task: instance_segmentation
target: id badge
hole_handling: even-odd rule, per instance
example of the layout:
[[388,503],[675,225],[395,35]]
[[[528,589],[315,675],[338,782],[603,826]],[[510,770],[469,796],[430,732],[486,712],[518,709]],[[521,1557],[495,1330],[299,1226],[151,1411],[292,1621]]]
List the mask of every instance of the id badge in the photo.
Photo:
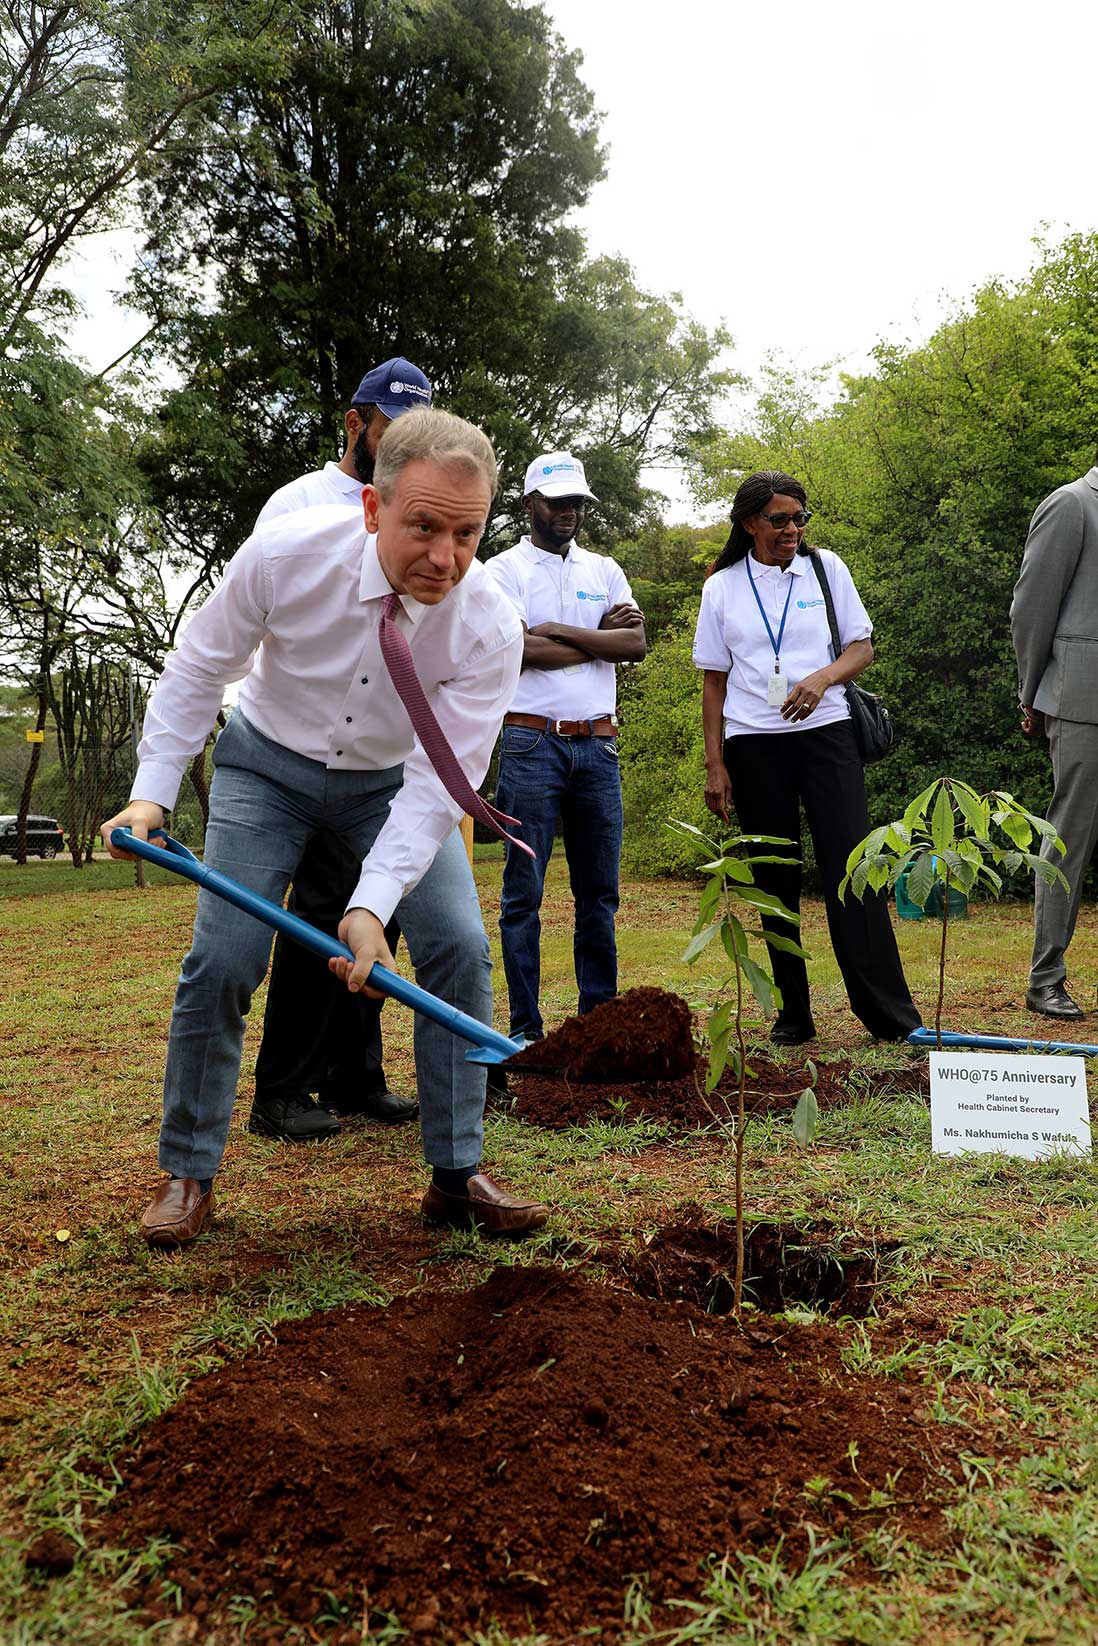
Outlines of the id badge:
[[788,685],[785,673],[772,673],[768,675],[767,698],[767,706],[780,708],[788,695]]

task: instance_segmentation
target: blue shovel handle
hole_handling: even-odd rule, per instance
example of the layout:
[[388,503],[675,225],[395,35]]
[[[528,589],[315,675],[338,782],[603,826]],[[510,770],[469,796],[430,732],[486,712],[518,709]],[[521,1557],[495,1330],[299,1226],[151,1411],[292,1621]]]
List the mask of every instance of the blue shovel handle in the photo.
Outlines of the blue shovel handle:
[[[355,961],[353,950],[280,906],[200,861],[190,850],[160,829],[152,832],[165,843],[161,847],[135,836],[128,827],[113,829],[110,844],[190,880],[325,958],[342,958]],[[466,1053],[466,1060],[479,1063],[501,1063],[522,1049],[525,1042],[510,1039],[376,962],[368,975],[369,986],[419,1012],[457,1036],[473,1043],[474,1050]]]
[[[943,1047],[1009,1051],[1029,1051],[1037,1053],[1070,1053],[1086,1057],[1098,1056],[1098,1045],[1033,1039],[1021,1039],[943,1031],[941,1038]],[[910,1044],[935,1050],[937,1042],[934,1030],[923,1027],[910,1033],[907,1038]]]

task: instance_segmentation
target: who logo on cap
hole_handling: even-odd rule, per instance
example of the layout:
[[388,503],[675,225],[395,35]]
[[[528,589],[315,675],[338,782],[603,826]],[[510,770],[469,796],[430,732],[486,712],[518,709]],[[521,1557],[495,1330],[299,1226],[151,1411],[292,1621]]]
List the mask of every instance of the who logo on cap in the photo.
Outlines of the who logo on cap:
[[432,385],[423,372],[404,357],[396,357],[372,369],[362,380],[351,402],[354,407],[373,403],[390,421],[400,417],[403,413],[429,406],[432,399]]
[[588,488],[583,463],[564,450],[543,454],[530,463],[526,472],[524,487],[524,497],[536,493],[549,498],[581,496],[591,501],[600,501]]

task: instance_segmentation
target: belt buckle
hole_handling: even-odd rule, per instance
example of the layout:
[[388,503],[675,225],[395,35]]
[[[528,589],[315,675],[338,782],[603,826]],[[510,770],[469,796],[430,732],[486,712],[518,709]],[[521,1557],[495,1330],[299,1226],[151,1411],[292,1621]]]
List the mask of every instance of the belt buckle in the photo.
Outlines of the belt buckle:
[[571,736],[572,734],[563,732],[563,727],[566,721],[558,719],[553,722],[554,733],[559,736]]

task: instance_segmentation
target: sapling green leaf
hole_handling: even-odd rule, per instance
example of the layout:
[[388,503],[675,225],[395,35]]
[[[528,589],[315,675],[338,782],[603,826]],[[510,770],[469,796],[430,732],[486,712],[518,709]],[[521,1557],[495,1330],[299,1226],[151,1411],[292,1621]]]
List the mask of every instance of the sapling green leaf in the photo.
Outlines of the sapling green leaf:
[[[1051,824],[1027,811],[1005,790],[981,795],[960,780],[944,777],[936,780],[907,806],[902,819],[874,829],[850,852],[839,888],[840,899],[849,891],[860,897],[896,884],[904,873],[908,899],[923,909],[936,885],[942,886],[942,935],[940,944],[936,1022],[937,1043],[940,1050],[946,952],[951,885],[968,894],[981,884],[995,896],[1001,895],[1004,875],[1027,867],[1046,884],[1068,886],[1062,871],[1048,858],[1028,851],[1035,833],[1063,855],[1065,848]],[[992,838],[993,827],[1006,837],[1007,845]],[[889,866],[882,879],[881,868],[886,861]]]
[[818,1121],[818,1104],[815,1092],[811,1086],[803,1090],[799,1098],[792,1117],[792,1128],[795,1139],[802,1148],[810,1146],[815,1139]]
[[802,958],[809,958],[807,953],[800,944],[788,936],[764,931],[760,928],[753,930],[752,935],[759,937],[769,946],[780,951],[796,955]]
[[722,922],[714,922],[692,937],[682,958],[686,964],[692,964],[721,930]]

